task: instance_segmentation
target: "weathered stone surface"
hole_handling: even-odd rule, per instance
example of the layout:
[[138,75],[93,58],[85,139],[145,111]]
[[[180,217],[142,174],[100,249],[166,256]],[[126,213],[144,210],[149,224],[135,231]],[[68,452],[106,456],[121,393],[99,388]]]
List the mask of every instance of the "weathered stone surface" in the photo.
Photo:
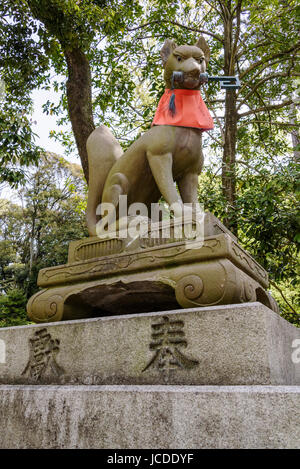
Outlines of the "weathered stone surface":
[[129,384],[243,385],[256,384],[300,384],[300,364],[292,363],[293,340],[300,337],[300,330],[260,303],[250,303],[242,305],[221,306],[102,318],[0,329],[0,338],[5,344],[5,363],[0,363],[0,383],[7,384],[27,383],[40,384]]
[[[174,220],[167,220],[170,226],[167,238],[164,236],[163,223],[158,223],[158,230],[154,230],[152,224],[148,239],[143,238],[134,240],[129,246],[127,238],[113,237],[106,239],[102,239],[96,236],[70,242],[68,256],[68,265],[72,263],[119,253],[126,251],[132,251],[165,244],[171,244],[175,241],[183,241],[182,230],[177,230],[175,238],[174,234]],[[204,238],[221,234],[228,234],[237,243],[237,238],[210,212],[205,212],[203,218],[204,224],[202,228]],[[152,231],[156,231],[155,235]],[[45,281],[41,278],[41,282]]]
[[[203,242],[182,240],[178,242],[168,240],[163,244],[164,239],[136,238],[138,245],[135,250],[89,258],[103,248],[98,247],[105,242],[110,250],[118,239],[101,240],[89,239],[77,245],[76,252],[84,251],[80,254],[87,259],[60,266],[43,269],[39,272],[38,283],[44,289],[36,293],[29,301],[27,307],[29,317],[35,322],[39,323],[64,320],[96,317],[117,314],[170,310],[180,307],[185,308],[200,306],[221,305],[259,301],[274,310],[279,311],[276,303],[265,289],[268,285],[268,274],[247,252],[242,249],[227,232],[205,238]],[[159,244],[151,245],[152,241]]]
[[113,449],[126,448],[174,449],[215,448],[300,448],[300,386],[117,386],[13,386],[1,385],[0,390],[0,448],[109,448]]

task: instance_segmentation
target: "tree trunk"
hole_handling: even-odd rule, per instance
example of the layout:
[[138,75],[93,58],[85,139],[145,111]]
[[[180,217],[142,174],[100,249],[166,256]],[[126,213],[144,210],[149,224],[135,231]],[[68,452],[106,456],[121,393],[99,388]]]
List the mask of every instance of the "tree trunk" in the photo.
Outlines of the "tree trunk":
[[30,237],[29,242],[29,263],[28,276],[28,280],[26,290],[26,297],[29,298],[31,294],[30,290],[32,273],[33,268],[34,254],[35,229],[37,216],[37,208],[35,204],[34,207],[32,217],[32,221]]
[[[224,149],[223,150],[222,173],[222,191],[227,203],[227,211],[232,213],[235,209],[236,193],[236,152],[237,130],[236,90],[226,90],[225,107]],[[230,2],[228,2],[228,14],[223,16],[224,30],[224,75],[234,75],[235,54],[236,52],[233,42],[233,28],[232,17],[229,13],[230,9]],[[237,219],[235,216],[231,217],[227,216],[223,221],[226,226],[235,234],[237,234]]]
[[[300,160],[300,147],[299,149],[300,142],[299,129],[300,128],[296,127],[291,130],[291,138],[292,142],[294,159],[295,163],[299,162]],[[296,125],[297,117],[297,107],[295,102],[294,102],[290,105],[289,112],[289,123],[293,125]]]
[[91,74],[89,62],[85,55],[79,48],[71,50],[64,50],[64,53],[68,68],[67,94],[69,115],[71,122],[74,135],[82,165],[85,177],[88,183],[88,159],[86,147],[86,142],[88,137],[95,128],[93,120],[91,88]]
[[73,131],[85,178],[88,183],[88,162],[86,146],[86,142],[88,137],[95,127],[93,120],[92,106],[91,85],[91,74],[89,62],[83,51],[78,44],[80,44],[79,38],[80,34],[75,29],[70,31],[69,42],[66,39],[65,29],[69,27],[69,11],[66,12],[66,2],[51,2],[44,0],[28,0],[28,5],[34,17],[43,23],[50,34],[57,38],[60,43],[66,59],[68,71],[67,90],[68,109]]
[[[222,175],[222,190],[227,202],[228,212],[232,212],[235,208],[236,196],[236,151],[237,129],[236,95],[235,91],[226,91],[225,108],[225,138],[223,154]],[[237,226],[236,217],[230,218],[227,216],[223,223],[236,234],[237,230]]]

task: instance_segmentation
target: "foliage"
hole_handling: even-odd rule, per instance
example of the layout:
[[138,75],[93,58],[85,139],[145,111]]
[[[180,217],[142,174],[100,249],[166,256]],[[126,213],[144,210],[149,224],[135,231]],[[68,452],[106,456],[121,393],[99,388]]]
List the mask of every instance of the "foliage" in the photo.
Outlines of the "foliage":
[[17,324],[17,320],[26,321],[25,305],[29,297],[37,291],[37,276],[40,269],[46,267],[66,263],[69,241],[87,236],[85,225],[85,186],[80,168],[67,162],[57,155],[48,153],[42,156],[39,168],[30,167],[31,177],[17,193],[19,204],[13,204],[5,200],[0,200],[0,260],[1,278],[0,282],[1,302],[1,326]]
[[26,174],[25,168],[28,168],[29,165],[37,162],[40,155],[40,149],[34,144],[34,135],[31,130],[31,122],[25,114],[22,108],[6,103],[0,110],[0,182],[8,182],[13,188],[24,182]]
[[37,25],[32,18],[28,9],[24,7],[24,2],[18,1],[2,0],[0,8],[0,143],[0,182],[7,181],[14,187],[23,182],[26,173],[24,169],[33,163],[37,162],[40,155],[40,148],[35,145],[30,116],[32,109],[31,92],[49,79],[49,61],[41,49],[35,38],[37,31]]
[[6,294],[0,295],[0,327],[18,326],[19,325],[28,324],[28,320],[26,316],[26,295],[21,290],[17,289],[9,289]]
[[[54,72],[63,76],[62,83],[55,82],[54,87],[62,93],[59,109],[49,102],[49,111],[46,104],[45,111],[59,114],[64,110],[64,118],[71,119],[80,156],[86,161],[85,142],[88,135],[84,134],[85,121],[90,120],[89,131],[93,129],[91,112],[87,103],[80,105],[79,112],[70,112],[70,108],[78,106],[76,95],[71,93],[67,96],[66,87],[72,83],[83,96],[89,95],[91,90],[85,88],[80,80],[76,80],[75,68],[86,62],[86,82],[89,89],[89,61],[99,40],[99,34],[103,36],[110,35],[112,31],[124,32],[126,26],[139,15],[141,7],[137,1],[127,0],[119,1],[111,0],[5,0],[0,4],[0,77],[6,88],[5,100],[9,103],[22,103],[22,111],[27,117],[25,128],[27,145],[31,144],[27,158],[33,161],[39,158],[38,149],[34,147],[33,135],[28,120],[31,110],[31,90],[42,87],[49,88],[50,76]],[[2,159],[2,179],[15,184],[22,180],[24,159],[18,162],[21,169],[14,168],[9,160],[9,150],[6,150]],[[3,146],[14,143],[15,129],[10,129],[8,139],[4,140]],[[77,129],[73,122],[82,115],[83,124]],[[4,109],[3,122],[9,122],[11,114]],[[58,133],[66,143],[70,140]],[[77,143],[83,139],[82,146]],[[78,64],[74,58],[79,59]],[[19,155],[15,154],[17,160]]]
[[287,160],[274,168],[263,168],[260,161],[256,159],[256,164],[244,168],[237,177],[238,196],[236,209],[229,210],[221,190],[220,176],[215,173],[215,168],[213,164],[209,165],[204,174],[200,176],[199,191],[199,200],[204,204],[205,208],[220,218],[226,215],[230,217],[236,216],[235,210],[238,210],[239,226],[238,237],[241,244],[267,271],[270,277],[272,294],[279,304],[284,317],[300,327],[299,239],[300,235],[299,202],[299,177],[298,166],[293,161]]
[[[2,28],[5,35],[17,39],[3,40],[2,53],[5,59],[1,68],[8,75],[10,85],[19,90],[18,98],[28,100],[28,91],[39,86],[49,87],[49,65],[62,79],[54,81],[54,87],[61,95],[60,104],[56,106],[49,102],[45,104],[45,111],[57,114],[59,122],[67,122],[69,106],[66,90],[66,78],[70,79],[72,72],[67,66],[64,51],[78,47],[87,57],[91,71],[94,119],[96,125],[103,123],[112,128],[125,147],[141,132],[149,127],[159,98],[163,91],[162,73],[159,50],[165,38],[174,38],[177,43],[193,43],[200,34],[204,34],[211,46],[211,58],[209,69],[211,74],[229,73],[225,70],[227,57],[231,57],[231,74],[239,74],[242,80],[242,87],[236,95],[239,126],[240,131],[247,129],[259,136],[258,140],[268,146],[270,151],[276,151],[273,136],[286,114],[283,103],[288,103],[297,85],[291,77],[300,75],[296,68],[296,59],[299,48],[297,18],[295,14],[296,1],[276,1],[276,5],[271,5],[269,0],[231,0],[227,2],[214,0],[201,2],[194,0],[180,2],[172,1],[149,0],[144,2],[133,1],[53,0],[42,1],[38,0],[16,1],[5,0],[3,9],[10,18],[9,24],[2,22]],[[225,92],[219,92],[218,84],[210,84],[206,94],[214,113],[220,117],[216,121],[216,129],[208,143],[217,149],[220,156],[224,149],[224,139],[229,124],[224,119]],[[72,135],[53,131],[52,136],[61,140],[67,149],[75,142]],[[247,155],[247,145],[243,152],[241,144],[238,149]],[[232,39],[228,45],[225,40],[229,34]],[[286,120],[285,132],[291,131]],[[14,59],[18,47],[18,62]]]

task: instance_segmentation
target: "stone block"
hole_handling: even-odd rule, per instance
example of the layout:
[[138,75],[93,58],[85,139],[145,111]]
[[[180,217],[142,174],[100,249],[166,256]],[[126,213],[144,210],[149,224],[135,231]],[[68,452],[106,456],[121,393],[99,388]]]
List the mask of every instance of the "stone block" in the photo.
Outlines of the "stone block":
[[242,449],[249,448],[264,449],[268,448],[295,449],[300,447],[300,386],[294,386],[39,386],[13,386],[1,385],[0,390],[0,448],[64,449],[68,448],[135,449],[194,449],[223,448]]
[[300,330],[259,302],[238,305],[185,309],[180,310],[109,317],[6,328],[0,329],[0,341],[2,345],[2,363],[0,360],[0,384],[85,384],[89,385],[128,384],[225,385],[289,385],[300,384],[300,364],[292,363],[293,341],[300,338]]

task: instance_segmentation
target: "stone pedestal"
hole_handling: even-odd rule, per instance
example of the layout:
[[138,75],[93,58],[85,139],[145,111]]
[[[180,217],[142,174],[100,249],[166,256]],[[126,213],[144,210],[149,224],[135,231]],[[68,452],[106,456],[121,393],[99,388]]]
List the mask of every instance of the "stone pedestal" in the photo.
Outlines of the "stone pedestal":
[[260,302],[243,304],[126,315],[7,328],[0,330],[0,448],[171,448],[300,448],[300,360],[300,331]]
[[27,307],[29,318],[37,323],[131,313],[140,313],[185,308],[235,304],[259,301],[278,313],[278,306],[267,290],[269,284],[267,272],[238,244],[236,239],[213,215],[208,213],[203,224],[203,237],[188,237],[188,233],[196,233],[192,222],[184,224],[174,221],[171,226],[159,223],[156,230],[150,229],[146,236],[128,240],[112,236],[106,239],[90,238],[70,243],[68,264],[40,270],[38,278],[38,285],[43,288],[29,300]]

